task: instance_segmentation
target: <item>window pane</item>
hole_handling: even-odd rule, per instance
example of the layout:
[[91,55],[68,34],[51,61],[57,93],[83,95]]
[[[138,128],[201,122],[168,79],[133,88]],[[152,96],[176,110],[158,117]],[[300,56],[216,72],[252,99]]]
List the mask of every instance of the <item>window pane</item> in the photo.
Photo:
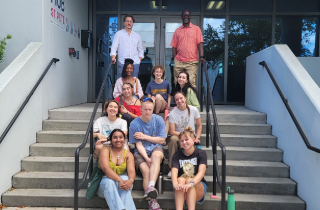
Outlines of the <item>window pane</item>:
[[148,0],[134,0],[136,1],[128,0],[121,0],[121,10],[124,11],[133,11],[150,12],[158,12],[159,10],[159,0],[150,1]]
[[163,11],[166,12],[181,12],[186,9],[187,9],[191,12],[200,12],[200,1],[196,0],[174,0],[176,1],[170,0],[164,0],[162,1],[163,7]]
[[[95,97],[97,97],[104,77],[106,73],[109,64],[110,58],[110,51],[112,43],[114,36],[117,31],[118,23],[118,19],[117,15],[107,15],[98,14],[96,17],[96,38],[95,36],[96,44],[96,59],[97,63],[96,64],[95,93]],[[106,94],[111,86],[110,80],[109,79],[105,86]],[[114,78],[113,70],[111,72],[111,78]]]
[[319,12],[320,10],[319,6],[320,8],[319,0],[276,0],[276,11],[279,12]]
[[[204,45],[204,52],[205,58],[207,62],[207,68],[210,82],[211,90],[214,88],[213,97],[215,102],[224,101],[224,61],[225,29],[225,18],[217,17],[208,18],[210,17],[204,19],[203,31]],[[206,88],[206,81],[204,81],[204,85]],[[205,74],[204,77],[205,79]]]
[[96,11],[118,11],[118,1],[116,0],[112,1],[106,0],[96,0]]
[[276,19],[276,31],[275,44],[287,44],[293,53],[298,57],[315,57],[319,56],[319,17],[291,16],[278,16]]
[[204,11],[207,12],[211,11],[214,12],[225,12],[225,1],[218,1],[204,0],[204,8],[205,6]]
[[230,3],[229,8],[230,12],[271,12],[272,10],[272,0],[230,0]]
[[245,79],[246,57],[252,54],[260,51],[270,46],[271,44],[271,17],[251,16],[252,17],[244,16],[230,16],[228,36],[228,44],[229,48],[228,55],[228,79],[227,96],[228,94],[227,102],[244,102],[245,98]]

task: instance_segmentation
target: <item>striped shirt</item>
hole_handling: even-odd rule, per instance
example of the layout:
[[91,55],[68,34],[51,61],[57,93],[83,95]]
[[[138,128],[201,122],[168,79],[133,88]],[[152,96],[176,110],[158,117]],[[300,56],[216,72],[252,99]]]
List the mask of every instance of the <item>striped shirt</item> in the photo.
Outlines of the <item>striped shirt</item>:
[[195,25],[190,22],[189,26],[188,27],[180,26],[174,33],[170,46],[171,46],[177,49],[177,54],[175,58],[177,60],[181,62],[187,62],[194,61],[199,59],[197,46],[199,43],[203,43],[203,38],[201,30],[198,26]]

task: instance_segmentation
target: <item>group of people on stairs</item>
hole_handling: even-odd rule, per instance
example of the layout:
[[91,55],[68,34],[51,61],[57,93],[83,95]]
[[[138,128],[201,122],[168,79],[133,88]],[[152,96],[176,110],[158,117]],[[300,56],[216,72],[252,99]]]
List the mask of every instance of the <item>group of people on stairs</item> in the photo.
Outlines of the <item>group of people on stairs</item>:
[[[165,73],[164,67],[156,64],[151,71],[152,80],[147,86],[144,94],[138,77],[139,65],[144,56],[141,38],[137,33],[132,30],[135,21],[133,15],[125,15],[124,20],[124,29],[119,31],[115,34],[110,53],[112,62],[116,63],[116,56],[118,51],[118,75],[113,94],[114,100],[107,101],[104,105],[105,116],[97,119],[94,124],[94,135],[96,139],[94,155],[98,160],[98,167],[104,172],[96,191],[97,195],[105,198],[111,210],[125,209],[129,210],[136,209],[131,193],[136,176],[136,170],[142,173],[144,194],[141,198],[149,203],[149,210],[160,210],[161,208],[157,200],[158,193],[155,185],[159,175],[160,167],[164,160],[164,147],[169,132],[170,140],[168,144],[169,156],[169,173],[167,177],[171,178],[175,199],[176,209],[183,209],[185,200],[189,209],[195,209],[196,203],[200,204],[204,202],[207,191],[207,186],[204,178],[207,164],[207,155],[201,148],[200,139],[202,128],[196,89],[196,78],[199,61],[204,63],[203,46],[203,40],[200,28],[190,22],[192,12],[185,10],[181,13],[182,25],[175,31],[171,43],[174,62],[174,78],[176,87],[173,96],[176,107],[163,119],[158,113],[170,110],[171,100],[171,90],[170,83],[164,79]],[[132,155],[130,149],[131,145],[135,147]]]

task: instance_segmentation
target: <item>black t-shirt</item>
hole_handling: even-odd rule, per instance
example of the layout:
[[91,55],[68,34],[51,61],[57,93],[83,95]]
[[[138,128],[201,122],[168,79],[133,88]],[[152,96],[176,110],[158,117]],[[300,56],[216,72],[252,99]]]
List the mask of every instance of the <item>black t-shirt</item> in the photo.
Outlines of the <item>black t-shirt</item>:
[[[176,152],[175,153],[172,158],[172,162],[171,167],[173,168],[177,168],[178,170],[178,177],[182,176],[184,174],[183,167],[186,163],[191,163],[194,167],[194,171],[193,175],[196,175],[198,172],[200,163],[201,164],[205,164],[207,167],[207,156],[206,152],[202,150],[195,147],[195,149],[194,153],[189,156],[186,156],[183,151],[183,149],[181,149]],[[205,179],[203,178],[202,177],[202,182],[206,183]]]

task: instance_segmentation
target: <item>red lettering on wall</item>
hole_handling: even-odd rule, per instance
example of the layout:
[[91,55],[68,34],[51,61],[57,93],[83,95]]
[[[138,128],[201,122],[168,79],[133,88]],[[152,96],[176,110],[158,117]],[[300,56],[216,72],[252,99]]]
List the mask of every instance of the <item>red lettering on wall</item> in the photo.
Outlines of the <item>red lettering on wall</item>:
[[55,9],[51,8],[51,16],[54,17],[54,13],[53,10]]

